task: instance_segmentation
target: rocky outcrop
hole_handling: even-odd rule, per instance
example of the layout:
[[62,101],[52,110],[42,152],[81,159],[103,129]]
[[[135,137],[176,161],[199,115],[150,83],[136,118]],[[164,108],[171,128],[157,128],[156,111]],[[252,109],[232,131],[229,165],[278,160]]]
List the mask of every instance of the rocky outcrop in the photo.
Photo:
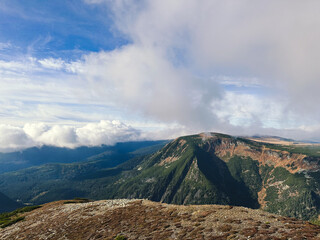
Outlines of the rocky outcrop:
[[[304,154],[295,153],[291,153],[287,151],[279,150],[273,148],[267,147],[261,143],[258,144],[253,141],[249,140],[229,137],[226,138],[219,136],[212,135],[211,137],[207,137],[203,144],[203,146],[208,152],[212,152],[222,159],[227,161],[234,156],[250,157],[254,160],[258,161],[262,165],[270,165],[274,167],[283,167],[291,173],[296,173],[300,171],[307,170],[315,171],[319,170],[319,166],[320,160],[316,158],[316,161],[308,161],[308,156]],[[200,133],[199,138],[203,139],[202,133],[201,135]]]

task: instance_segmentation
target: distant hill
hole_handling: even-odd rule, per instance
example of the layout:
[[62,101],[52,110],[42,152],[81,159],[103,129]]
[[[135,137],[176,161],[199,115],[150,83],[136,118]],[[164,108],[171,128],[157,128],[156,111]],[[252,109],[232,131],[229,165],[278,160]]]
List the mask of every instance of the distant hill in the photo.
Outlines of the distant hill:
[[18,208],[23,206],[23,205],[14,201],[2,193],[0,191],[0,213],[13,211],[14,210]]
[[281,137],[275,136],[260,135],[257,135],[249,137],[244,137],[250,140],[267,143],[273,144],[286,145],[293,145],[310,146],[320,146],[320,143],[315,141],[302,140],[300,141],[295,140]]
[[300,220],[284,217],[259,210],[254,210],[242,207],[236,207],[217,205],[197,205],[183,206],[163,204],[144,200],[133,200],[121,199],[119,200],[107,200],[84,203],[71,203],[76,201],[63,201],[46,204],[42,207],[33,211],[21,214],[12,219],[21,220],[14,224],[0,229],[0,238],[4,240],[18,239],[22,240],[45,239],[67,239],[71,240],[86,239],[94,240],[99,239],[113,240],[118,239],[149,239],[153,240],[168,239],[213,239],[217,240],[234,239],[320,239],[320,227]]
[[76,148],[74,149],[49,146],[34,147],[19,151],[7,153],[0,153],[0,174],[6,172],[15,171],[26,168],[51,163],[67,163],[82,162],[88,160],[88,158],[97,158],[102,156],[106,154],[117,153],[129,153],[135,151],[137,151],[142,148],[152,147],[154,145],[160,144],[165,141],[139,141],[137,142],[130,142],[118,143],[113,146],[108,146],[104,145],[95,147],[89,147],[85,146]]
[[[113,168],[131,159],[138,159],[146,154],[149,154],[163,147],[169,141],[143,141],[141,142],[134,142],[120,143],[110,147],[105,146],[100,149],[107,150],[96,155],[91,155],[97,148],[63,149],[57,148],[58,153],[52,153],[53,156],[63,155],[64,157],[59,160],[62,162],[75,161],[79,158],[79,161],[70,163],[45,163],[54,161],[55,157],[47,159],[43,158],[42,164],[16,171],[4,173],[0,174],[0,189],[13,199],[17,199],[26,204],[40,204],[56,200],[78,197],[86,197],[93,194],[100,199],[104,192],[101,187],[113,180],[112,176],[116,176],[122,171]],[[35,152],[35,158],[39,159],[45,155],[49,155],[55,149],[50,147],[46,147],[39,150],[41,154],[38,157]],[[80,155],[84,152],[90,152],[90,158],[87,154]],[[72,156],[70,161],[67,156]],[[103,178],[107,176],[112,179]],[[2,165],[0,162],[0,169]]]

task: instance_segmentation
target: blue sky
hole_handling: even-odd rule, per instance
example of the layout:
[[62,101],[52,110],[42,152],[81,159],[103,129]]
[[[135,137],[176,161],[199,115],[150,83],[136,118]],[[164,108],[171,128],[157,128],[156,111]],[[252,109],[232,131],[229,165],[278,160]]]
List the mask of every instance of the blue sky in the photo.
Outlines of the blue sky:
[[318,64],[320,59],[319,30],[320,19],[317,12],[319,3],[313,2],[306,4],[295,1],[261,1],[253,3],[248,1],[232,1],[224,2],[212,0],[196,1],[142,0],[138,1],[84,0],[31,0],[27,1],[1,0],[0,5],[0,142],[3,151],[44,144],[73,147],[83,145],[111,144],[119,140],[159,139],[176,137],[180,135],[208,131],[216,131],[239,135],[267,134],[302,139],[320,140],[320,110],[316,104],[320,99],[318,92],[320,86]]
[[126,43],[127,40],[123,38],[113,30],[112,21],[107,7],[89,5],[81,1],[72,1],[74,0],[64,1],[60,0],[54,1],[33,1],[35,0],[25,1],[14,0],[10,1],[1,1],[0,6],[1,15],[0,16],[0,32],[1,30],[0,41],[3,43],[11,43],[15,54],[29,54],[36,57],[53,57],[57,58],[61,57],[71,59],[78,57],[85,52],[92,51],[96,52],[102,50],[111,50]]

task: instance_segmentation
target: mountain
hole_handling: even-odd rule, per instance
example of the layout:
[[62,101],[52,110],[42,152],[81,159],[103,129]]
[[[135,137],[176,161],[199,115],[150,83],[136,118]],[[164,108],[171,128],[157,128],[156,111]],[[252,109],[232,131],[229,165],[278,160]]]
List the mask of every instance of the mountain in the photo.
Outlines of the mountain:
[[89,160],[81,163],[63,164],[50,164],[0,175],[0,190],[13,199],[19,199],[25,203],[39,204],[55,200],[77,197],[84,197],[94,199],[127,198],[141,198],[159,202],[188,205],[193,204],[218,204],[258,208],[281,215],[295,217],[301,219],[316,219],[320,214],[320,147],[316,145],[287,145],[273,144],[216,133],[201,134],[177,138],[160,149],[158,144],[158,151],[142,151],[138,154],[122,159],[117,165],[108,165],[112,158],[101,160]]
[[140,141],[136,142],[128,142],[118,143],[113,146],[108,146],[104,145],[95,147],[84,146],[72,149],[68,148],[60,147],[48,146],[34,147],[19,151],[7,153],[0,153],[0,174],[6,172],[15,171],[26,168],[51,163],[67,163],[82,162],[88,160],[88,158],[94,158],[96,159],[106,154],[110,155],[112,153],[129,153],[133,151],[137,151],[142,148],[146,148],[148,147],[152,149],[152,146],[156,146],[157,144],[161,144],[166,141]]
[[250,239],[320,239],[320,227],[300,220],[284,217],[259,210],[253,210],[248,208],[217,205],[197,205],[183,206],[163,204],[146,200],[136,200],[120,199],[118,200],[107,200],[84,203],[77,203],[77,201],[63,201],[50,203],[32,211],[14,216],[11,221],[15,224],[0,229],[0,239],[19,239],[23,240],[42,239],[64,239],[68,240],[89,239],[106,239],[110,240],[139,239],[152,239],[156,240],[163,239]]
[[117,181],[107,187],[105,197],[120,198],[145,198],[155,201],[178,204],[225,204],[255,208],[260,208],[278,214],[305,219],[317,218],[320,213],[320,168],[319,147],[284,146],[257,142],[243,138],[239,138],[221,134],[201,134],[179,138],[166,145],[163,149],[152,155],[146,157],[130,171],[123,172]]
[[0,191],[0,213],[13,211],[14,210],[18,208],[23,206],[23,205],[19,203],[14,201],[2,193]]

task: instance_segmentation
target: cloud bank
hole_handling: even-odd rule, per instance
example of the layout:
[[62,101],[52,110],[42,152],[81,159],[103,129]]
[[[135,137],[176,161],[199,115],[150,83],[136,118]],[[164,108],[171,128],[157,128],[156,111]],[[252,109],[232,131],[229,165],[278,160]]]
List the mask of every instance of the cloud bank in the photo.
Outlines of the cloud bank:
[[10,125],[0,124],[0,152],[14,151],[30,147],[37,146],[48,145],[52,146],[73,148],[81,146],[113,145],[118,142],[141,140],[141,136],[140,131],[129,126],[119,121],[114,120],[110,121],[105,120],[97,123],[90,123],[80,127],[61,125],[56,125],[50,126],[43,123],[28,123],[21,127],[15,127]]

